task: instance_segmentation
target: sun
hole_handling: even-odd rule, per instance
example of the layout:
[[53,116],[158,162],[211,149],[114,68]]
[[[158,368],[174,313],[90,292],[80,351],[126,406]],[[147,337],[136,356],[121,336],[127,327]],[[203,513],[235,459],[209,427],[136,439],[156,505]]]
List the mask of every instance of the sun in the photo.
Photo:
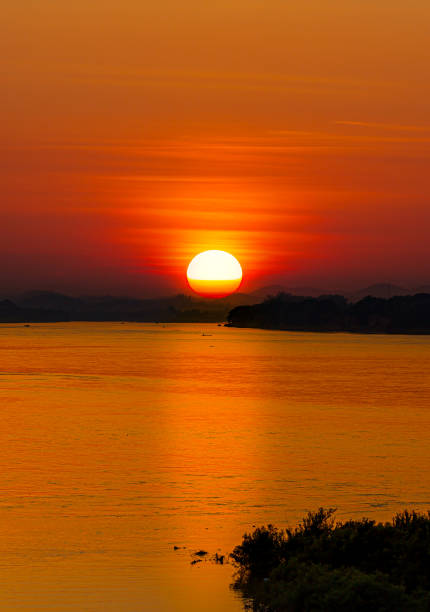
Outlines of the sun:
[[188,283],[191,289],[197,293],[205,297],[218,298],[227,296],[236,291],[239,287],[242,281],[242,269],[240,263],[234,256],[227,252],[219,250],[209,250],[200,253],[194,257],[188,265],[187,274]]

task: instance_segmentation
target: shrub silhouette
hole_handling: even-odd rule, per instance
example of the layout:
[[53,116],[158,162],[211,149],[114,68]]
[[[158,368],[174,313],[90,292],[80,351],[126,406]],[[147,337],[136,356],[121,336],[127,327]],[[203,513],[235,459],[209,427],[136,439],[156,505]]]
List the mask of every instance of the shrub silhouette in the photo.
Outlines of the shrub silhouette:
[[373,610],[430,610],[430,514],[405,511],[394,516],[391,522],[381,523],[366,519],[336,522],[334,516],[335,510],[321,508],[314,512],[309,512],[297,527],[281,530],[271,526],[258,528],[252,534],[245,534],[242,543],[235,548],[231,556],[238,569],[236,585],[245,595],[253,597],[255,610],[279,611],[330,610],[336,611]]
[[[429,598],[425,594],[409,595],[403,586],[391,583],[383,573],[366,574],[354,568],[333,569],[327,566],[310,563],[300,563],[295,560],[289,562],[281,564],[271,575],[270,581],[265,583],[259,595],[260,609],[294,612],[308,611],[353,612],[385,611],[389,612],[429,610]],[[268,607],[262,608],[264,600],[271,602]]]
[[245,534],[241,545],[236,547],[230,556],[240,569],[242,576],[248,573],[255,577],[263,577],[280,564],[284,557],[284,550],[285,541],[283,533],[271,525],[258,528],[251,534]]

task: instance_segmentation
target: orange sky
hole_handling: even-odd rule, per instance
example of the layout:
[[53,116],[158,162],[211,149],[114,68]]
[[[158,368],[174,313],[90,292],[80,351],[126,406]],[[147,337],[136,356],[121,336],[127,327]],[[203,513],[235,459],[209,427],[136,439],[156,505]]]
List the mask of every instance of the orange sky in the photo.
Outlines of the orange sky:
[[430,172],[430,46],[430,4],[425,0],[396,1],[294,0],[218,0],[212,4],[194,0],[165,0],[156,4],[145,0],[76,0],[72,3],[55,0],[23,1],[3,7],[4,34],[0,41],[0,58],[2,79],[0,173],[1,181],[0,238],[1,276],[0,293],[42,288],[81,293],[107,292],[146,295],[184,290],[186,265],[199,250],[226,249],[238,257],[245,271],[243,290],[274,282],[330,288],[350,288],[374,282],[395,282],[411,286],[430,283]]

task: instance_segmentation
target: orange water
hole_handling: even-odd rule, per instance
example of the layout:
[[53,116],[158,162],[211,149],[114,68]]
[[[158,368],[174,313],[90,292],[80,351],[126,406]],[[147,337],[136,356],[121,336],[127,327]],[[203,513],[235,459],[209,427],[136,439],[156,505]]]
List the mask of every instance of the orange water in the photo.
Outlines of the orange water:
[[[430,507],[430,337],[292,333],[229,329],[213,325],[87,324],[0,325],[1,468],[0,473],[0,610],[56,610],[148,612],[241,611],[241,602],[229,588],[233,567],[201,563],[191,567],[191,552],[202,547],[212,553],[231,550],[244,531],[261,522],[293,523],[307,511],[321,505],[337,506],[339,517],[371,516],[382,520],[408,505],[422,510]],[[174,552],[173,545],[187,547]]]

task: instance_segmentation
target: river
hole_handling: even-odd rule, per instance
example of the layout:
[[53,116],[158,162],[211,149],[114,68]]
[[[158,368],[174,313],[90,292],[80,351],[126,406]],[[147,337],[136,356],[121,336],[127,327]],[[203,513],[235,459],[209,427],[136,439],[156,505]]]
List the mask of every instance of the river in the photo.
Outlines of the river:
[[[406,507],[430,510],[430,337],[299,333],[238,329],[202,324],[68,323],[0,326],[1,471],[0,610],[115,612],[240,612],[244,606],[230,586],[234,569],[230,564],[216,565],[206,558],[229,552],[253,526],[270,522],[281,526],[297,522],[308,509],[335,505],[339,518],[368,516],[382,521]],[[193,553],[202,548],[210,553],[192,566]]]

